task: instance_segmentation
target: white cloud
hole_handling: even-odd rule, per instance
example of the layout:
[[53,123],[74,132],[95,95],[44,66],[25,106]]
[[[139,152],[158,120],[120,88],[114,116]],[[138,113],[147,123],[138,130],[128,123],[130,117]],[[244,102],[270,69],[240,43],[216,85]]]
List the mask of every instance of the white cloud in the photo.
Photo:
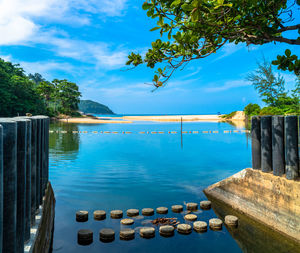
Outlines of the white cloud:
[[220,86],[210,87],[205,88],[205,91],[208,92],[218,92],[227,90],[237,88],[249,86],[252,84],[250,82],[243,80],[234,80],[232,81],[228,81],[224,83],[224,84]]
[[61,70],[65,72],[70,72],[74,70],[74,67],[71,65],[67,63],[57,62],[53,61],[41,62],[26,62],[23,61],[19,62],[20,66],[25,70],[27,74],[32,73],[39,73],[46,78],[50,77],[49,72],[54,71]]
[[[10,45],[23,44],[29,41],[34,41],[34,39],[43,29],[42,24],[47,24],[54,21],[58,23],[70,23],[73,25],[85,25],[90,23],[89,19],[87,14],[91,13],[95,14],[99,14],[99,17],[112,16],[121,16],[125,8],[127,0],[63,0],[65,1],[57,0],[0,0],[0,45]],[[43,22],[38,22],[41,18]],[[85,13],[81,13],[83,9]]]

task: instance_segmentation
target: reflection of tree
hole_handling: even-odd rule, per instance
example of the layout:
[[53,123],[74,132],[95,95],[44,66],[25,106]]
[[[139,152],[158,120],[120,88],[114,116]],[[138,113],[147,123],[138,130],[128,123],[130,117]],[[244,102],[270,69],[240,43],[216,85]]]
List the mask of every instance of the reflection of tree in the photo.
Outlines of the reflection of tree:
[[[51,123],[50,130],[54,131],[54,132],[50,134],[49,146],[50,152],[60,154],[73,154],[78,152],[79,148],[79,146],[80,138],[78,133],[73,133],[73,131],[78,131],[78,127],[77,124],[68,124],[60,122]],[[61,133],[61,131],[68,131],[65,133]]]
[[228,231],[234,239],[238,245],[244,253],[274,253],[299,252],[299,246],[292,240],[266,226],[235,210],[226,204],[217,200],[210,196],[206,196],[212,201],[212,206],[215,213],[220,219],[224,220],[225,216],[229,214],[236,215],[239,219],[238,228],[229,227],[225,225]]

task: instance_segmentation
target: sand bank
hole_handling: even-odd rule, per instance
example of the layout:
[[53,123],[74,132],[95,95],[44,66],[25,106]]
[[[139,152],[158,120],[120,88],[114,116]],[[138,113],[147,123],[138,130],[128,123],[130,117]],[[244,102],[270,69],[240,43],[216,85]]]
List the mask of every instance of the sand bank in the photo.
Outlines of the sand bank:
[[113,123],[116,124],[120,124],[133,123],[132,121],[118,120],[108,120],[110,119],[105,120],[94,118],[71,118],[67,119],[58,119],[58,121],[63,122],[70,123],[74,123],[91,124],[105,124],[109,123],[109,124]]
[[206,121],[211,122],[209,121],[216,122],[220,121],[223,119],[218,115],[165,115],[161,116],[125,116],[121,118],[125,120],[140,121],[150,121],[169,122],[180,122],[182,117],[182,121],[188,122],[197,121]]

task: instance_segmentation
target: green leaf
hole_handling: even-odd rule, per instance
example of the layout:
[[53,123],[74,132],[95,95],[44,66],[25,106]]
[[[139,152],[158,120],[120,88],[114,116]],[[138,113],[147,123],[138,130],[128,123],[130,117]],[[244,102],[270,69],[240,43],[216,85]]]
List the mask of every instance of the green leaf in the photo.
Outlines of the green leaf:
[[150,31],[154,31],[160,29],[162,27],[155,27],[151,29],[150,30]]
[[285,55],[289,57],[291,55],[291,51],[288,49],[285,50]]
[[182,0],[176,0],[172,2],[171,7],[175,7],[179,5],[180,5],[181,1]]

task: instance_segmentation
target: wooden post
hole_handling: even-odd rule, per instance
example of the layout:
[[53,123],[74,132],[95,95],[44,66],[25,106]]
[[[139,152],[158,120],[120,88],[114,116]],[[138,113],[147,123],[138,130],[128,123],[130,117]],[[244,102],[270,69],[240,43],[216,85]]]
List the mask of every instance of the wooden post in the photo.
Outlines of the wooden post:
[[286,168],[286,178],[292,180],[292,179],[296,179],[299,175],[299,162],[298,141],[298,133],[299,129],[298,122],[298,117],[296,116],[286,116],[285,119],[285,142],[286,146],[285,146]]
[[2,249],[3,228],[3,128],[1,124],[0,127],[0,252],[3,252]]
[[261,167],[263,172],[267,172],[272,171],[272,117],[270,116],[262,116],[261,119]]
[[284,116],[273,116],[272,119],[272,158],[273,174],[277,176],[282,176],[285,172],[285,167],[284,136]]
[[252,151],[252,168],[254,169],[261,170],[261,121],[259,116],[253,116],[251,119],[251,131]]
[[9,253],[16,253],[16,247],[17,243],[16,232],[17,196],[17,124],[15,121],[8,119],[0,119],[0,123],[3,127],[3,192],[3,238],[2,252]]

